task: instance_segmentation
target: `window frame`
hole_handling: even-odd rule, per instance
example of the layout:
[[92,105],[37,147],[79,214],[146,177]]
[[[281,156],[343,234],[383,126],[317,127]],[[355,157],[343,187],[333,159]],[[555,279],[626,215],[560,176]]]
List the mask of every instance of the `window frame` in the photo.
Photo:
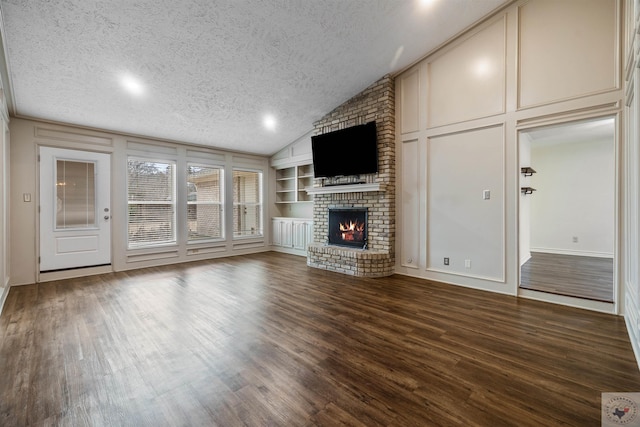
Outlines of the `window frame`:
[[[232,225],[231,230],[232,240],[261,239],[265,238],[264,222],[265,224],[264,217],[265,213],[264,208],[264,171],[260,169],[241,167],[232,167],[231,174],[231,182],[230,186],[232,194]],[[236,201],[235,182],[235,172],[249,172],[259,174],[259,178],[258,203],[241,203]],[[239,235],[236,234],[235,223],[233,216],[233,212],[237,206],[243,206],[246,205],[258,206],[260,209],[260,213],[258,217],[260,222],[259,227],[259,233],[248,235],[243,234]]]
[[[210,242],[224,241],[226,238],[226,197],[225,185],[226,181],[225,176],[226,171],[224,166],[219,164],[210,164],[203,162],[199,162],[187,160],[185,163],[185,177],[184,188],[186,192],[185,221],[187,222],[185,225],[186,234],[185,238],[187,245],[191,245]],[[220,181],[219,190],[219,202],[207,202],[189,201],[189,167],[198,167],[214,169],[218,169]],[[210,237],[198,239],[193,239],[190,237],[188,211],[190,205],[216,205],[220,206],[220,237]]]
[[[149,157],[142,155],[127,155],[126,178],[126,199],[127,203],[126,218],[126,235],[127,249],[132,250],[159,247],[173,246],[178,245],[178,220],[177,215],[178,193],[177,185],[178,161],[174,159]],[[172,170],[170,182],[171,188],[171,201],[164,203],[160,201],[153,201],[141,203],[140,201],[132,201],[129,197],[131,177],[129,171],[129,166],[131,161],[135,161],[143,163],[153,163],[170,165]],[[171,222],[171,239],[162,241],[148,241],[136,242],[131,240],[129,231],[130,223],[130,207],[133,205],[167,205],[171,206],[172,213]]]

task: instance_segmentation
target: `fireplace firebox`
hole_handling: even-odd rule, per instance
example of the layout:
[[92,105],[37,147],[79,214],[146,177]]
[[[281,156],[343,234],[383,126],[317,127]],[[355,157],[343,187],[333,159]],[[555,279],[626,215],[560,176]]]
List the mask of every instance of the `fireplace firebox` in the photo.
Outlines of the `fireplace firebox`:
[[367,248],[367,208],[329,208],[328,235],[328,244],[334,245],[365,249]]

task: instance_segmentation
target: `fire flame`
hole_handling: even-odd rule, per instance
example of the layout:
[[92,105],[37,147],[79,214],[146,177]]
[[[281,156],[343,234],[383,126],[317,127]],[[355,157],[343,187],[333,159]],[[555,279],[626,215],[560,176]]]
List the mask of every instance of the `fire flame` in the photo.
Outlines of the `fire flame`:
[[339,226],[342,240],[347,241],[353,241],[357,239],[361,240],[363,237],[362,233],[364,232],[365,224],[352,221],[348,221],[350,222],[340,223]]
[[349,223],[339,223],[340,231],[364,231],[364,223],[356,223],[358,222],[349,221]]

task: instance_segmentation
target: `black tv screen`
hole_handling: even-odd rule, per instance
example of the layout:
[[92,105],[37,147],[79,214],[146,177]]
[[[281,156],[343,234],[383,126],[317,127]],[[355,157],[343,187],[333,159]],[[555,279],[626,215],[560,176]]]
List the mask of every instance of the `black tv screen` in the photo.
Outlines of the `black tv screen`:
[[363,125],[359,125],[311,137],[314,174],[316,178],[369,174],[378,172],[377,134],[375,121]]

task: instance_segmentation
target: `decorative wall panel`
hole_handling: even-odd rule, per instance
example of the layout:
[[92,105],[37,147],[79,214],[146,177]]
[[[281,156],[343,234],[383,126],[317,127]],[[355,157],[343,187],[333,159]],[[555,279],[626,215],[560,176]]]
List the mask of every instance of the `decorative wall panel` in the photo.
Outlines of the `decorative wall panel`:
[[428,106],[429,128],[502,113],[505,109],[505,21],[503,17],[491,24],[429,63],[429,85]]
[[[428,183],[427,200],[428,222],[427,242],[428,250],[427,268],[442,271],[502,281],[504,277],[505,214],[504,201],[504,130],[502,125],[447,135],[430,139],[428,145],[428,164],[427,169]],[[448,258],[449,265],[445,264],[444,258]]]
[[418,100],[419,88],[419,78],[418,67],[413,71],[400,77],[401,97],[400,95],[402,116],[401,128],[403,134],[419,130],[419,104]]
[[419,154],[419,144],[418,140],[411,140],[413,141],[403,142],[401,147],[402,151],[402,165],[400,169],[402,194],[401,195],[401,231],[402,235],[401,242],[401,265],[413,268],[417,268],[419,264],[420,223],[420,211],[419,211],[421,195],[419,179],[420,175],[419,171],[420,165],[423,162]]
[[529,1],[519,8],[519,107],[526,107],[548,103],[615,89],[618,84],[619,47],[618,42],[618,2],[614,0],[565,0],[561,1]]

